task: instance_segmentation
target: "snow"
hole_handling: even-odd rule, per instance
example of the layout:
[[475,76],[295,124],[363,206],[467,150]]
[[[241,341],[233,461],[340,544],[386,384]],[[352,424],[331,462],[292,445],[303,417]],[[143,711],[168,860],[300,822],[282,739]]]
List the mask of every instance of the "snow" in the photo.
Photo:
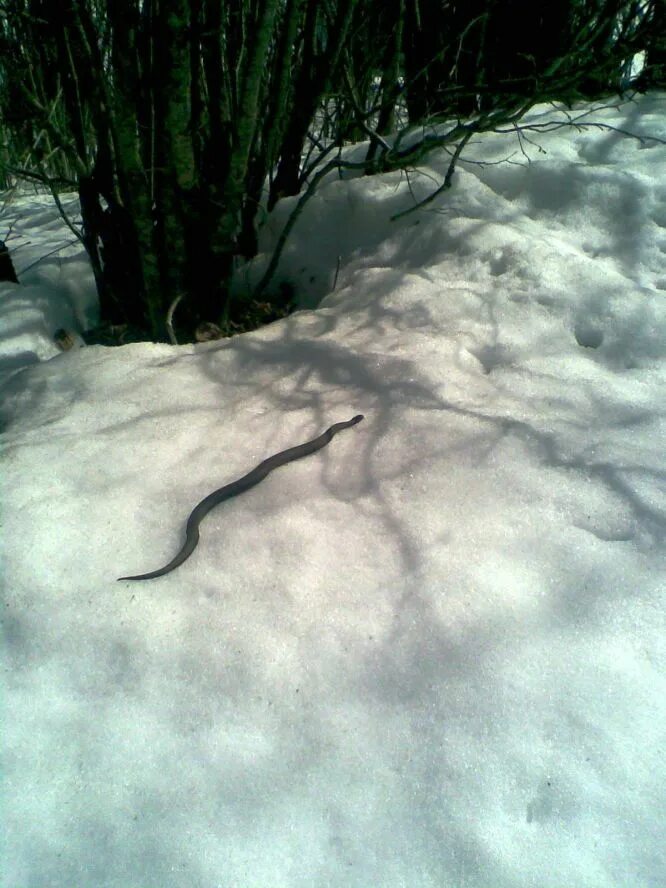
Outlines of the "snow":
[[[60,353],[51,340],[57,326],[78,331],[96,318],[93,278],[78,243],[33,263],[73,239],[47,197],[23,196],[7,204],[0,220],[21,284],[0,284],[3,605],[4,888],[569,888],[660,888],[666,884],[664,615],[666,499],[666,145],[665,95],[655,95],[597,111],[587,118],[646,136],[642,143],[612,130],[557,128],[481,136],[460,164],[451,190],[422,209],[390,221],[441,183],[449,159],[443,154],[406,175],[328,178],[299,219],[275,280],[291,282],[306,309],[254,333],[200,345],[88,346]],[[243,475],[264,459],[360,412],[366,418],[316,454],[278,469],[252,490],[220,506],[205,519],[197,552],[175,572],[154,581],[117,583],[117,576],[159,568],[179,550],[188,513],[207,493]],[[283,200],[262,229],[261,254],[239,277],[238,287],[257,280],[295,200]],[[542,105],[529,116],[534,127],[563,116]]]

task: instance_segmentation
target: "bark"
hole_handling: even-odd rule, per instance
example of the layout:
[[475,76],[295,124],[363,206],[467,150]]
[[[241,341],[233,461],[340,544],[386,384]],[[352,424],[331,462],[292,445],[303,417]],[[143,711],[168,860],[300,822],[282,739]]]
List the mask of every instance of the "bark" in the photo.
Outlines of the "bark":
[[[394,26],[386,42],[382,67],[380,90],[381,104],[378,116],[376,128],[377,133],[381,135],[391,134],[395,126],[395,107],[399,96],[400,56],[403,40],[403,33],[405,14],[405,0],[393,0],[394,16]],[[372,138],[368,151],[367,159],[370,170],[380,144],[379,140]]]
[[245,62],[239,97],[238,117],[235,128],[235,138],[229,161],[229,169],[223,187],[224,205],[217,219],[211,242],[211,256],[216,279],[220,282],[216,290],[221,298],[217,312],[211,319],[218,320],[222,316],[228,297],[227,289],[233,269],[234,256],[238,251],[237,239],[242,229],[242,211],[248,175],[251,149],[257,135],[260,119],[259,99],[266,57],[278,7],[278,0],[264,0],[253,37],[249,44],[250,50]]
[[306,136],[319,102],[336,74],[351,22],[357,0],[339,0],[336,16],[328,25],[325,50],[317,51],[316,36],[318,25],[319,5],[317,0],[309,0],[305,24],[303,57],[294,91],[297,101],[290,116],[290,121],[280,148],[280,160],[276,176],[271,186],[268,204],[269,211],[280,197],[297,194],[300,189],[301,157]]

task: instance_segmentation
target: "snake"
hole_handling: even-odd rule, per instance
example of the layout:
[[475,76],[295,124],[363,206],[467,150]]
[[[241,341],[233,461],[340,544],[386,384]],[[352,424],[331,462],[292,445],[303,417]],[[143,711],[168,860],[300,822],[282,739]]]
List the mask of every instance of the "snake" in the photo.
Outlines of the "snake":
[[264,460],[248,473],[237,480],[223,486],[206,496],[192,511],[187,521],[185,535],[185,542],[180,550],[169,563],[158,569],[144,574],[120,577],[119,580],[147,580],[163,576],[174,570],[186,561],[194,551],[199,541],[199,526],[208,513],[221,503],[246,491],[259,483],[273,470],[285,464],[312,454],[325,446],[341,431],[355,425],[365,418],[359,414],[347,421],[335,423],[317,437],[304,443],[284,450]]

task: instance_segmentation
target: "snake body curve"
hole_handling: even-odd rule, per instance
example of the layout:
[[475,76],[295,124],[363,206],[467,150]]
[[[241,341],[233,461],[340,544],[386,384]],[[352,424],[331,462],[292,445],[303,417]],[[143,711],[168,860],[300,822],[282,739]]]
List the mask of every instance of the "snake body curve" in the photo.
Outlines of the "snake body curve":
[[313,453],[327,445],[338,432],[355,425],[363,419],[363,415],[356,415],[351,420],[334,424],[315,439],[287,449],[276,454],[259,463],[255,468],[241,478],[214,491],[204,498],[192,511],[187,521],[185,542],[182,548],[170,562],[161,568],[145,574],[122,577],[118,580],[147,580],[162,576],[172,571],[188,559],[195,549],[199,540],[199,526],[207,514],[220,503],[244,492],[259,483],[272,471],[280,466]]

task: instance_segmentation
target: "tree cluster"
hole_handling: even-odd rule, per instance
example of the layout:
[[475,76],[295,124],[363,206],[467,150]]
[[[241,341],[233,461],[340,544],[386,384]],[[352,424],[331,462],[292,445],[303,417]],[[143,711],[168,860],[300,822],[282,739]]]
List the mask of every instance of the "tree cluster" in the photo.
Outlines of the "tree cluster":
[[[563,0],[545,5],[528,0],[220,0],[6,0],[0,3],[0,189],[20,177],[44,183],[55,195],[65,188],[79,192],[82,220],[80,236],[91,259],[105,321],[132,324],[149,338],[164,339],[176,302],[180,326],[187,338],[205,321],[230,331],[251,323],[257,296],[233,303],[230,284],[236,266],[256,255],[258,225],[281,197],[301,193],[305,199],[329,170],[347,166],[340,149],[348,141],[369,140],[369,151],[360,166],[368,174],[411,166],[427,152],[449,144],[455,161],[472,134],[518,120],[535,102],[569,101],[666,84],[664,0]],[[636,76],[631,67],[639,56],[644,64]],[[424,123],[445,123],[444,129],[422,127]]]

